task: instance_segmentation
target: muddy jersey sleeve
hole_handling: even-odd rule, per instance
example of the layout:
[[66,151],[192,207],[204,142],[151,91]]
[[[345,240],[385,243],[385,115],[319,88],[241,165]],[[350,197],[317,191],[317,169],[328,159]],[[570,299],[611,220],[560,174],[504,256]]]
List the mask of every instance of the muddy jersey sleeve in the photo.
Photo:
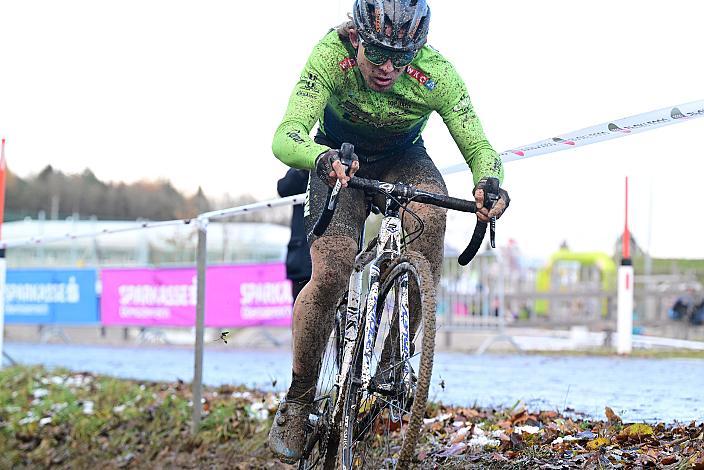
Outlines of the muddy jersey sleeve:
[[436,74],[443,79],[438,81],[438,86],[433,95],[433,107],[440,114],[468,165],[471,170],[475,184],[482,178],[491,176],[498,177],[501,182],[503,178],[503,166],[502,161],[490,144],[485,136],[482,126],[474,110],[465,84],[452,65],[444,60],[440,60]]
[[338,73],[336,58],[340,53],[323,40],[313,50],[290,97],[285,115],[275,133],[272,145],[272,149],[275,156],[288,166],[301,169],[313,169],[317,156],[328,150],[328,147],[315,143],[310,136],[310,132],[317,121],[334,89]]

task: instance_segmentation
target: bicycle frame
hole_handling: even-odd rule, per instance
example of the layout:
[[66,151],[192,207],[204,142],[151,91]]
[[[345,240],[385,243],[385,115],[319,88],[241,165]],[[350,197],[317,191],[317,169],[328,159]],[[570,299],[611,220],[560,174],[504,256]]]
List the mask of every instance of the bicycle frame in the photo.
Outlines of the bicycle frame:
[[[341,421],[345,401],[342,392],[349,394],[352,389],[344,390],[345,385],[351,385],[356,392],[380,395],[389,395],[396,391],[396,383],[386,384],[388,377],[380,376],[381,381],[374,380],[377,376],[400,365],[404,390],[413,392],[413,370],[410,363],[411,345],[408,268],[400,264],[392,269],[394,281],[392,285],[384,281],[384,299],[393,294],[394,308],[389,314],[389,332],[384,341],[374,379],[371,370],[375,345],[384,310],[377,312],[381,285],[381,270],[394,260],[401,256],[405,247],[400,209],[412,201],[460,211],[473,213],[477,211],[475,202],[451,197],[445,194],[433,193],[402,183],[391,183],[352,176],[348,184],[350,188],[364,191],[368,197],[378,194],[386,199],[386,210],[381,225],[374,252],[371,247],[365,250],[363,232],[359,240],[358,251],[349,281],[343,333],[337,330],[337,334],[342,337],[342,346],[336,345],[338,371],[331,391],[320,399],[330,400],[333,405],[332,414],[328,416],[329,408],[324,413],[332,426],[336,428],[342,427],[342,447],[348,448],[349,430],[354,423]],[[342,182],[338,179],[333,187],[329,188],[326,202],[309,236],[321,237],[332,220]],[[479,250],[487,228],[487,223],[478,221],[469,244],[457,260],[462,265],[469,263]],[[485,190],[485,203],[498,200],[498,178],[488,178]],[[345,142],[340,149],[341,162],[348,167],[352,164],[353,146]],[[360,377],[349,377],[357,351],[361,354]],[[389,369],[383,369],[388,348],[394,340],[399,342],[398,357],[392,346]],[[363,291],[363,274],[369,265],[369,277],[364,309],[362,311]],[[424,394],[430,379],[428,371],[432,368],[432,357],[429,364],[425,360]],[[491,219],[491,246],[493,247],[495,219]],[[390,410],[390,418],[396,423],[401,417]],[[416,404],[422,403],[414,401],[415,421],[418,416]],[[357,413],[348,413],[344,419],[348,420]],[[360,330],[363,312],[364,316],[364,329]],[[394,338],[395,328],[398,328],[398,338]],[[349,406],[356,407],[356,399]],[[341,312],[338,307],[336,316]]]
[[[362,390],[368,390],[371,382],[371,361],[380,319],[377,314],[377,306],[380,283],[380,271],[382,263],[400,256],[403,250],[402,222],[399,216],[399,207],[397,203],[389,201],[385,216],[382,221],[377,242],[375,259],[365,261],[366,252],[361,251],[355,261],[355,267],[349,281],[348,300],[346,314],[342,364],[336,382],[336,390],[340,391],[350,371],[355,349],[358,339],[361,314],[363,271],[369,264],[370,272],[366,301],[366,316],[363,335],[362,382]],[[410,365],[408,361],[410,353],[410,346],[408,296],[408,280],[405,274],[400,281],[398,294],[400,301],[399,317],[401,361],[404,365],[404,377],[410,381]],[[334,418],[338,417],[342,410],[342,399],[338,396],[333,413]],[[360,249],[363,245],[363,237],[360,241]],[[336,418],[333,422],[340,422]]]

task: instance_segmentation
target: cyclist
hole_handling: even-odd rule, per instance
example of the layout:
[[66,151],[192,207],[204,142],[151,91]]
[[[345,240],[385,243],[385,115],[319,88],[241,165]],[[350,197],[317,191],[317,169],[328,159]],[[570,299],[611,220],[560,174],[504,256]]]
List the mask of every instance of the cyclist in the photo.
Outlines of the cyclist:
[[[428,191],[448,194],[443,178],[426,151],[421,134],[433,110],[440,114],[473,173],[474,196],[480,209],[476,215],[483,221],[500,216],[509,204],[508,193],[500,189],[500,198],[490,211],[483,207],[483,185],[487,177],[503,178],[502,162],[487,140],[472,105],[465,85],[451,64],[438,52],[426,44],[431,13],[425,0],[355,0],[351,20],[330,31],[314,48],[291,95],[285,115],[275,134],[272,149],[277,158],[291,167],[311,170],[305,208],[306,232],[310,233],[323,208],[328,188],[338,180],[346,187],[350,176],[355,175],[387,181],[409,183]],[[356,255],[360,231],[367,216],[363,192],[346,188],[340,193],[337,210],[325,234],[311,243],[312,278],[300,294],[294,306],[292,382],[285,398],[279,406],[269,436],[269,447],[282,461],[293,463],[301,457],[304,444],[304,428],[312,407],[321,355],[332,328],[335,304],[346,289]],[[431,264],[435,285],[439,280],[443,251],[446,211],[437,207],[412,203],[409,207],[423,220],[425,231],[408,248],[421,252]],[[356,154],[347,176],[337,151],[343,142],[353,143]],[[314,140],[308,136],[317,121],[319,128]]]

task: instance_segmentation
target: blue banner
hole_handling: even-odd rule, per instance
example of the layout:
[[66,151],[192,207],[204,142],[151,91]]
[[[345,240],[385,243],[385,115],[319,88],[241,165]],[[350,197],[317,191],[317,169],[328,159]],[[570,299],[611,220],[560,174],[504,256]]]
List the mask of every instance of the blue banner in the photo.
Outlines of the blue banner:
[[94,324],[99,323],[98,300],[96,290],[97,270],[91,269],[8,269],[5,290],[5,324],[48,324],[71,325]]

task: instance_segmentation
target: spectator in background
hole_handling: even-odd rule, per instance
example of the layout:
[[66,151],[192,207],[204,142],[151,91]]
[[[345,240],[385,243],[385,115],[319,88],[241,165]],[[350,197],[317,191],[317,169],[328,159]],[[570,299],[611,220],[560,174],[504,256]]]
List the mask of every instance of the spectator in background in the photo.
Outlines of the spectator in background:
[[[291,237],[287,248],[286,265],[287,278],[292,281],[292,293],[294,302],[300,292],[309,280],[311,275],[311,263],[310,252],[306,237],[304,225],[304,209],[302,204],[293,205],[293,213],[291,221]],[[290,168],[285,176],[278,181],[277,188],[278,194],[282,197],[305,193],[310,171]]]

